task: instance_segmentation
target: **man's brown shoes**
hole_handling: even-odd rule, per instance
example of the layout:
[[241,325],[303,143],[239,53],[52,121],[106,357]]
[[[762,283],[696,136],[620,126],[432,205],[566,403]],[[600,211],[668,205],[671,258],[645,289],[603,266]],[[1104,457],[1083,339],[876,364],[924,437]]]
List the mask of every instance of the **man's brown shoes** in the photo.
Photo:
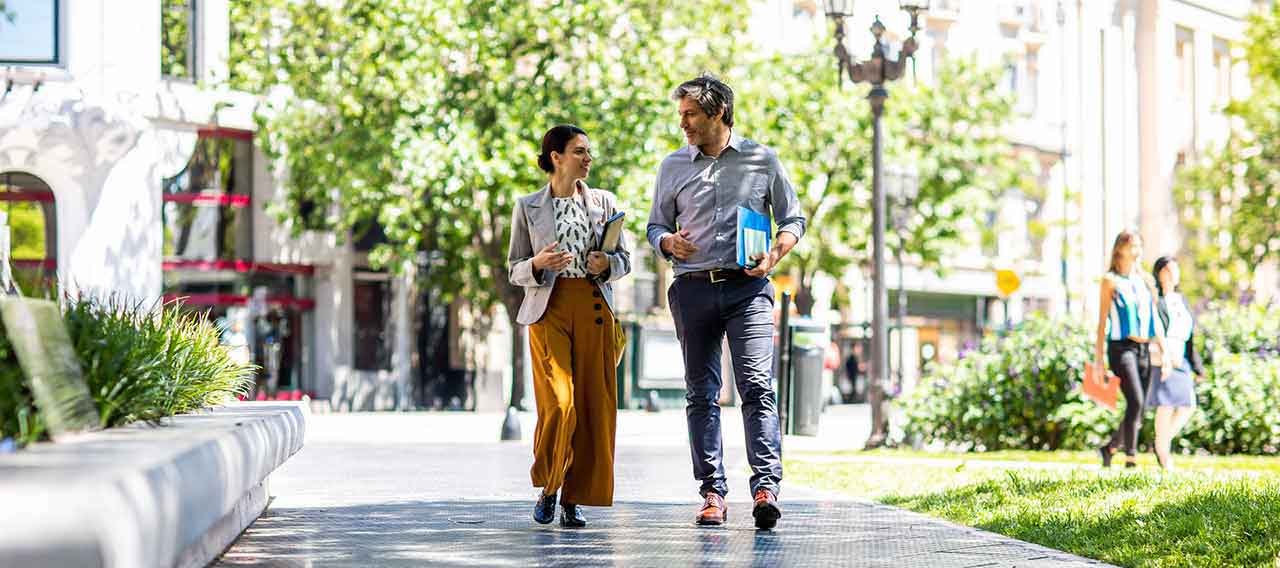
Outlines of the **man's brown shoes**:
[[778,505],[775,494],[771,491],[767,489],[758,489],[755,494],[753,511],[753,515],[755,519],[755,524],[758,529],[771,529],[775,527],[779,518],[781,517],[781,511]]
[[713,526],[717,526],[725,523],[727,516],[727,507],[722,496],[712,491],[707,492],[704,503],[696,518],[696,525]]

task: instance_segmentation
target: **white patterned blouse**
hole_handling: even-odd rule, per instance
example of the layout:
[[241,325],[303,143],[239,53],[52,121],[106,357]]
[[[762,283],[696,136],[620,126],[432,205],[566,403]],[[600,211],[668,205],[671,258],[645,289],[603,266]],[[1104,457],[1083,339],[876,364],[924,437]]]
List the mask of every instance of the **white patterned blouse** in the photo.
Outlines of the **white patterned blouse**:
[[557,238],[560,244],[559,249],[570,253],[574,256],[570,264],[560,273],[560,277],[584,278],[588,276],[586,259],[589,249],[591,231],[585,208],[579,201],[577,194],[569,197],[557,197],[553,199],[555,212]]

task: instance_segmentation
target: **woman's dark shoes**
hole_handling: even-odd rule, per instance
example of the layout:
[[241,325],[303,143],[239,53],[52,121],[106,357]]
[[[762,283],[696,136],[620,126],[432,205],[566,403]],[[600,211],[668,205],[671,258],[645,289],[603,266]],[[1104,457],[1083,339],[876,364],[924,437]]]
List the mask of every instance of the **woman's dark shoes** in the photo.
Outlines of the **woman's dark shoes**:
[[1136,468],[1137,466],[1136,462],[1131,460],[1127,460],[1125,463],[1124,467],[1127,468]]
[[543,494],[539,499],[535,505],[533,517],[536,522],[542,524],[549,524],[554,520],[557,495],[553,493],[549,495]]
[[581,508],[573,504],[563,504],[562,502],[560,523],[562,527],[569,528],[581,528],[586,526],[586,519],[582,512]]

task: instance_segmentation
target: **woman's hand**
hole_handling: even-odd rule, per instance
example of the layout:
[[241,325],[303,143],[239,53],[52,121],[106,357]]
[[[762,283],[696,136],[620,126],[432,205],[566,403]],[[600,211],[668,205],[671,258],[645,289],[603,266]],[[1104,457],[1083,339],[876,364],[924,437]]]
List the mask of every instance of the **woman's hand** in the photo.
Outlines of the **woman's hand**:
[[532,260],[534,270],[545,270],[560,271],[569,266],[572,261],[572,255],[567,252],[557,252],[556,249],[559,245],[558,241],[551,243],[535,255]]
[[610,268],[609,258],[605,253],[598,251],[593,251],[588,254],[587,261],[587,270],[590,274],[597,275],[602,274]]
[[1096,370],[1094,374],[1094,382],[1099,385],[1103,385],[1107,382],[1108,370],[1105,361],[1099,357],[1092,364]]

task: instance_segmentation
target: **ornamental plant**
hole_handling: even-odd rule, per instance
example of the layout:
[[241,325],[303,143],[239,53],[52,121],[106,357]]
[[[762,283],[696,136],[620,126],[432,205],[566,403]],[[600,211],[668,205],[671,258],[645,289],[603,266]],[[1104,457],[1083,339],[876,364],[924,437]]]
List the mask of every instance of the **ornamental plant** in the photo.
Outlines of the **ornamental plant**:
[[[63,298],[64,321],[104,429],[137,421],[156,422],[165,417],[219,405],[249,391],[255,371],[254,365],[234,361],[219,343],[220,332],[205,314],[184,311],[178,303],[158,304],[149,308],[114,295],[103,299],[85,297]],[[21,445],[48,438],[37,405],[33,401],[6,335],[0,332],[0,438],[12,438]]]
[[935,366],[920,386],[901,403],[905,411],[904,431],[907,437],[926,442],[941,442],[974,451],[986,451],[1017,448],[1040,450],[1077,449],[1101,442],[1111,422],[1108,411],[1083,398],[1078,389],[1085,363],[1092,359],[1092,347],[1085,330],[1079,322],[1033,315],[1005,335],[989,334],[978,348],[953,364]]
[[[904,431],[909,439],[939,443],[974,451],[1009,449],[1052,450],[1090,449],[1101,445],[1117,425],[1119,416],[1082,397],[1079,391],[1084,366],[1093,356],[1092,334],[1079,322],[1034,315],[1006,334],[990,334],[976,349],[957,362],[933,367],[919,388],[900,403],[905,415]],[[1184,452],[1274,454],[1280,451],[1280,372],[1280,305],[1214,304],[1200,311],[1197,343],[1206,360],[1206,377],[1196,388],[1199,409],[1173,447]],[[1153,422],[1145,420],[1140,442],[1152,440]]]

